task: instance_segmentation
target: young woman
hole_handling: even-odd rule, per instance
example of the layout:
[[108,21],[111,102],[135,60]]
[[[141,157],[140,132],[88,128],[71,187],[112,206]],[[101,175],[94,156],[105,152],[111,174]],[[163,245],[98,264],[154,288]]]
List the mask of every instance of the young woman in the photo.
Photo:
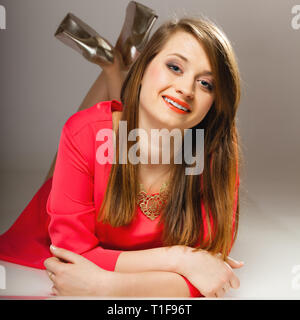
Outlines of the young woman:
[[[43,225],[39,238],[40,248],[39,257],[47,258],[44,264],[53,283],[53,293],[59,295],[140,296],[193,296],[221,297],[231,288],[239,288],[239,280],[232,270],[244,265],[228,256],[237,234],[239,206],[238,193],[238,145],[235,118],[240,96],[240,87],[237,63],[230,43],[222,31],[212,23],[203,19],[184,18],[177,21],[166,22],[156,31],[128,72],[122,87],[120,97],[121,102],[116,99],[101,101],[89,108],[76,113],[68,119],[62,130],[53,179],[49,178],[42,187],[49,191],[46,207],[46,215],[41,215],[38,225]],[[120,119],[128,124],[127,133],[136,128],[143,129],[150,136],[151,130],[156,129],[204,129],[204,171],[199,175],[186,175],[187,163],[175,164],[142,164],[98,163],[97,155],[107,142],[98,135],[102,129],[112,129],[116,134],[117,142],[121,141],[118,128]],[[162,155],[163,146],[147,143],[147,135],[139,138],[140,156],[151,160],[151,153]],[[123,83],[120,58],[105,71],[108,80],[119,74],[119,83]],[[52,258],[44,247],[51,242],[55,247],[51,247]],[[128,140],[127,151],[133,145]],[[117,160],[120,151],[116,147]],[[193,151],[197,147],[193,141]]]

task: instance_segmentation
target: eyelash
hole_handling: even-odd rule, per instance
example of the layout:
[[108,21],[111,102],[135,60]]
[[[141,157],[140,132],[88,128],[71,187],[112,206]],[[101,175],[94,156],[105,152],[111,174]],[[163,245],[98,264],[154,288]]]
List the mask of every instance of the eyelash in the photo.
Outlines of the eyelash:
[[[173,70],[176,74],[177,72],[173,69],[171,68],[174,67],[181,69],[178,67],[178,66],[172,63],[168,63],[167,66],[170,70]],[[208,85],[204,87],[210,91],[214,90],[213,89],[213,85],[206,81],[202,80],[200,80],[206,82],[207,84]]]

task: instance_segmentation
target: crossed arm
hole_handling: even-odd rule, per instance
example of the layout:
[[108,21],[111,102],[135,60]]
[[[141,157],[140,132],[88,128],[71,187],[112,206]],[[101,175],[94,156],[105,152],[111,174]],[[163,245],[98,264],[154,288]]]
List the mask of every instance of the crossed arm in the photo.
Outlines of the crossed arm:
[[[233,272],[232,268],[240,268],[244,264],[228,257],[227,262],[222,261],[218,256],[214,256],[205,251],[192,252],[191,248],[182,246],[167,247],[127,252],[119,259],[114,272],[104,270],[82,256],[61,248],[51,248],[54,257],[46,259],[45,264],[50,278],[54,284],[52,290],[55,295],[80,296],[107,296],[178,297],[202,296],[190,290],[180,273],[185,275],[200,289],[204,296],[211,297],[222,297],[231,288],[237,289],[239,285],[239,280]],[[186,260],[181,259],[185,256]]]
[[53,282],[53,291],[55,295],[108,296],[112,296],[177,297],[189,297],[190,293],[189,289],[184,279],[178,273],[170,271],[176,269],[177,260],[175,255],[180,249],[175,246],[170,248],[160,248],[126,252],[120,254],[116,267],[114,272],[104,270],[82,256],[61,248],[51,249],[54,257],[47,259],[44,263],[49,273],[51,271],[50,278]]
[[131,289],[133,292],[136,291],[137,296],[171,296],[188,297],[192,295],[186,282],[179,274],[179,265],[182,252],[179,246],[172,246],[138,251],[122,252],[119,257],[116,264],[115,271],[127,274],[126,287]]

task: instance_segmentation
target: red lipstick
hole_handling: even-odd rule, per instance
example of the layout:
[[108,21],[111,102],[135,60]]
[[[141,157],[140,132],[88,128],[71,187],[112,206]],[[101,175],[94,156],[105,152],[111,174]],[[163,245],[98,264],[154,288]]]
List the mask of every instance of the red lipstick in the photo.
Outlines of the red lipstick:
[[188,110],[191,111],[191,110],[190,106],[186,103],[178,99],[171,96],[165,95],[164,94],[163,98],[167,106],[173,110],[174,111],[181,114],[185,114],[190,113],[183,110],[177,108],[173,105],[165,100],[164,97],[168,98],[168,99],[172,100]]

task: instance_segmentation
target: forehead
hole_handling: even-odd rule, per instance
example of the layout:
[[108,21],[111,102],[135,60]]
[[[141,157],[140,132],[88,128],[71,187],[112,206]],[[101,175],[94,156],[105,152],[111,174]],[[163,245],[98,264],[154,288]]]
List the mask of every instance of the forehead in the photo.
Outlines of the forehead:
[[187,58],[187,63],[197,64],[201,63],[204,67],[210,68],[210,64],[209,59],[206,53],[203,45],[200,40],[198,40],[195,36],[190,33],[183,31],[178,31],[172,35],[165,44],[161,50],[158,55],[161,57],[165,57],[173,53],[177,53]]

